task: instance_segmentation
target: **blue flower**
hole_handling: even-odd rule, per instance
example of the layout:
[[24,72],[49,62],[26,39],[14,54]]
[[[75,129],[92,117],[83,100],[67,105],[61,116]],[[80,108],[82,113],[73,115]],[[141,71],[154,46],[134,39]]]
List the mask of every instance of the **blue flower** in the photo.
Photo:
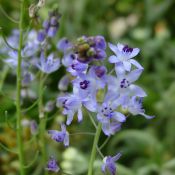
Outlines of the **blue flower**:
[[61,131],[52,130],[48,130],[48,132],[51,136],[51,138],[57,142],[63,142],[65,146],[69,146],[69,134],[66,130],[66,126],[63,124],[61,124]]
[[134,96],[130,98],[129,97],[125,97],[124,101],[125,103],[123,105],[124,109],[127,109],[131,114],[136,115],[141,115],[145,117],[146,119],[150,119],[154,118],[154,116],[150,116],[145,114],[145,110],[143,108],[142,104],[143,98],[139,98],[139,97]]
[[[126,74],[125,70],[124,72],[121,71],[117,72],[117,77],[112,76],[108,76],[108,92],[107,96],[108,98],[111,97],[115,98],[119,96],[123,96],[127,95],[132,96],[145,97],[146,95],[146,94],[142,88],[138,86],[133,84],[140,76],[143,70],[144,69],[136,69]],[[121,69],[120,65],[119,68],[120,69]],[[118,67],[117,70],[115,71],[118,71]]]
[[117,103],[113,103],[110,101],[106,101],[108,102],[104,102],[98,109],[97,118],[100,123],[102,123],[102,129],[105,135],[109,136],[114,134],[115,132],[119,131],[121,127],[121,123],[125,122],[126,120],[126,118],[122,113],[115,111],[117,107],[118,104]]
[[57,173],[60,169],[58,165],[57,164],[56,160],[52,157],[51,156],[47,164],[46,170],[51,171]]
[[66,67],[70,67],[74,60],[76,60],[77,56],[77,55],[72,52],[67,52],[65,53],[64,54],[62,60],[62,64]]
[[39,49],[40,44],[37,39],[37,32],[35,30],[31,30],[28,34],[27,38],[26,43],[22,51],[22,55],[25,57],[29,57],[34,56],[34,55]]
[[76,76],[80,74],[81,73],[85,73],[88,67],[88,64],[82,63],[77,60],[73,60],[71,64],[67,69],[68,73],[69,72],[74,76]]
[[106,73],[107,75],[107,70],[105,66],[92,66],[89,70],[88,75],[92,78],[93,78],[96,83],[97,90],[98,89],[103,89],[105,86],[107,82],[107,77]]
[[[6,63],[11,67],[14,68],[16,68],[18,63],[18,52],[13,50],[9,50],[11,51],[8,51],[8,55],[9,57],[3,61]],[[28,67],[28,63],[26,61],[22,60],[22,63],[21,66],[23,70],[25,68]]]
[[57,59],[54,59],[54,54],[50,54],[47,59],[45,57],[43,52],[41,52],[40,59],[40,64],[37,64],[37,67],[43,72],[49,74],[59,69],[60,65],[60,61],[57,57]]
[[42,29],[40,30],[39,30],[37,35],[37,39],[39,42],[43,42],[45,40],[46,36],[46,34],[44,30]]
[[62,40],[61,38],[57,44],[57,49],[63,52],[64,54],[73,49],[73,44],[66,38],[62,38]]
[[109,156],[106,156],[103,160],[104,164],[102,165],[102,169],[101,167],[103,173],[105,174],[116,175],[116,166],[115,162],[121,157],[121,153],[118,153],[117,155],[113,157]]
[[67,115],[67,120],[66,124],[69,125],[70,125],[72,121],[75,114],[76,113],[78,113],[78,120],[79,122],[82,121],[83,116],[82,115],[82,111],[81,109],[82,105],[81,100],[77,95],[71,94],[73,95],[67,95],[60,97],[57,98],[57,107],[63,107],[64,111],[63,109],[63,114],[66,115]]
[[123,63],[124,68],[126,71],[130,71],[131,69],[131,64],[135,65],[137,68],[142,69],[144,68],[135,60],[131,58],[135,57],[139,52],[141,50],[138,48],[131,48],[127,45],[124,45],[119,43],[116,45],[112,45],[114,44],[109,43],[109,46],[111,50],[116,54],[109,57],[109,62],[112,63],[121,63],[119,62]]
[[59,26],[59,20],[61,16],[57,11],[58,10],[55,10],[49,13],[49,19],[45,21],[44,21],[43,25],[45,32],[46,33],[48,37],[54,37],[56,34],[58,30]]

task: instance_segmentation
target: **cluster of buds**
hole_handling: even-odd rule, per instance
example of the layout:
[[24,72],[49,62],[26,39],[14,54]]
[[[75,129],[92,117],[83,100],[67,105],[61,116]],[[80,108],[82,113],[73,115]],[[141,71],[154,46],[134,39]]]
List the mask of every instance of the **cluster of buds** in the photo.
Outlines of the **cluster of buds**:
[[58,30],[59,26],[59,20],[61,16],[58,12],[59,11],[55,10],[49,13],[49,19],[45,20],[43,23],[43,29],[42,29],[38,32],[38,36],[37,38],[39,42],[43,42],[46,37],[51,37],[51,38],[55,36]]
[[100,36],[89,37],[83,36],[79,38],[78,37],[75,47],[75,51],[78,55],[77,61],[84,63],[88,63],[93,60],[100,60],[105,58],[106,56],[105,50],[106,48],[106,43],[104,37]]

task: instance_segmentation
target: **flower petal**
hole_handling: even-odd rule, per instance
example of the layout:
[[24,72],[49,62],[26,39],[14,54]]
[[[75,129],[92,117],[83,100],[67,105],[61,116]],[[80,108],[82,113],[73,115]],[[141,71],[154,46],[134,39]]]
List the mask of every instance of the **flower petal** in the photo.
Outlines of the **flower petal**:
[[64,144],[65,146],[69,146],[69,135],[67,131],[64,139]]
[[112,63],[116,63],[120,61],[117,56],[113,55],[109,57],[109,62]]
[[117,153],[116,155],[112,157],[113,161],[117,161],[119,159],[121,159],[119,158],[123,155],[121,153]]
[[66,124],[69,125],[70,125],[73,119],[74,113],[71,111],[69,111],[67,117],[67,119]]
[[136,85],[130,85],[129,88],[131,92],[131,95],[140,97],[144,97],[147,96],[144,90],[140,87]]
[[129,81],[131,83],[137,80],[140,76],[143,71],[143,69],[136,69],[132,71],[127,75],[127,78]]
[[151,116],[144,114],[146,113],[141,113],[139,114],[143,116],[147,119],[151,119],[155,117],[156,116]]
[[87,100],[89,101],[84,101],[83,104],[88,110],[92,112],[96,112],[97,110],[97,106],[96,102],[93,101],[95,100]]
[[108,43],[110,49],[117,55],[118,53],[118,47],[115,45],[111,43]]
[[131,64],[135,65],[138,69],[144,69],[140,64],[140,63],[133,59],[131,59],[129,60]]
[[81,122],[83,118],[82,111],[80,107],[78,110],[78,122]]
[[111,131],[110,133],[111,130],[110,127],[110,123],[108,122],[104,122],[106,123],[102,123],[102,129],[105,135],[110,136],[111,135]]
[[131,63],[128,61],[123,61],[123,64],[126,71],[130,71],[131,69]]
[[119,44],[118,42],[117,47],[120,52],[122,52],[123,49],[125,45],[124,45],[120,43]]
[[122,62],[119,62],[115,64],[115,71],[118,77],[118,75],[124,75],[125,74],[125,70],[124,66]]
[[115,121],[116,120],[119,122],[125,122],[126,120],[125,114],[124,116],[123,114],[119,112],[115,112],[114,119],[115,117]]
[[138,48],[134,48],[132,52],[129,56],[129,58],[132,58],[136,56],[140,51],[140,49]]

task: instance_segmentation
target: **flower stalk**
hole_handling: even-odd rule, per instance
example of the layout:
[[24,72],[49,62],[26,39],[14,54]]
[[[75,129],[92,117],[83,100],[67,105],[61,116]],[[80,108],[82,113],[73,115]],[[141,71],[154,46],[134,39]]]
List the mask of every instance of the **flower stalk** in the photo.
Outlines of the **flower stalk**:
[[91,154],[89,165],[88,170],[88,175],[92,175],[93,173],[93,167],[96,155],[96,149],[99,139],[102,128],[101,122],[100,124],[99,122],[96,130],[96,134],[95,135],[92,149]]
[[[40,142],[41,154],[42,158],[41,156],[42,162],[42,166],[44,166],[47,160],[46,150],[45,137],[45,132],[47,119],[45,114],[44,116],[43,103],[43,92],[44,80],[45,80],[42,72],[40,72],[39,88],[39,95],[38,99],[39,97],[38,104],[38,110],[40,122],[39,130]],[[47,171],[45,171],[45,175],[47,175]]]
[[21,117],[22,119],[21,110],[21,66],[22,58],[21,54],[23,43],[23,31],[24,25],[23,27],[24,20],[25,4],[25,0],[21,0],[20,11],[20,17],[19,28],[20,34],[19,38],[18,53],[18,62],[16,71],[17,75],[16,86],[16,104],[17,118],[16,122],[17,132],[17,137],[18,153],[20,165],[20,175],[25,175],[24,160],[24,156],[23,143],[22,132]]

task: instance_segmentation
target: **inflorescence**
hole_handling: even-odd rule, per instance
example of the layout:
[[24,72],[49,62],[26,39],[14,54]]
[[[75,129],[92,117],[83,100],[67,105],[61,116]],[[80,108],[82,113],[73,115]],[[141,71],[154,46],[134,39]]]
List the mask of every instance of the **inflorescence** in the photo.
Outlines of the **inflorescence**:
[[[38,31],[33,30],[29,32],[26,42],[26,44],[22,50],[22,55],[23,59],[22,64],[22,72],[23,78],[22,82],[24,86],[28,86],[34,79],[34,73],[30,72],[31,66],[33,66],[45,74],[50,74],[58,70],[62,66],[66,67],[67,74],[63,76],[58,86],[61,91],[66,91],[70,83],[72,86],[72,92],[66,93],[58,96],[56,100],[57,107],[63,109],[63,113],[66,117],[66,124],[62,123],[61,126],[61,131],[53,130],[49,130],[48,133],[52,139],[58,142],[63,142],[65,146],[69,146],[69,134],[66,130],[66,126],[71,124],[76,115],[79,123],[83,121],[83,114],[82,110],[84,107],[88,111],[96,114],[95,120],[101,123],[103,133],[108,137],[115,134],[120,131],[123,123],[127,121],[127,116],[123,114],[121,109],[127,111],[133,115],[141,115],[148,119],[154,118],[152,116],[146,115],[142,105],[143,99],[146,95],[145,91],[135,83],[143,72],[143,67],[134,58],[140,52],[140,48],[132,48],[127,45],[119,43],[118,44],[106,43],[104,36],[83,36],[79,38],[73,43],[66,38],[62,38],[56,45],[57,50],[53,52],[49,50],[51,46],[49,42],[48,38],[53,38],[58,32],[60,15],[55,10],[49,14],[49,18],[43,22],[42,28]],[[115,157],[107,156],[104,159],[101,172],[116,175],[116,167],[115,163],[120,157],[122,153],[118,153]],[[8,51],[8,58],[4,61],[12,67],[17,67],[17,51]],[[47,170],[57,172],[60,170],[55,160],[52,156],[47,165]],[[19,32],[15,30],[12,36],[7,39],[11,46],[15,46],[19,39]],[[108,61],[115,71],[113,73],[105,66],[104,62]],[[108,56],[106,50],[108,46],[111,51],[112,55]],[[99,92],[102,93],[102,98],[97,97]],[[7,52],[7,48],[2,51]]]

